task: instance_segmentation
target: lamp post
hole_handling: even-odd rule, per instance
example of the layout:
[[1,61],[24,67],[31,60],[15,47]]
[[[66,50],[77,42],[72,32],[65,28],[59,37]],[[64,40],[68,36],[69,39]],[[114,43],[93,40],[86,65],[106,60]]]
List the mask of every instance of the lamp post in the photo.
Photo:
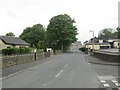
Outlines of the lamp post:
[[93,33],[93,38],[92,42],[93,46],[92,44],[93,53],[94,55],[94,31],[92,30],[89,31]]

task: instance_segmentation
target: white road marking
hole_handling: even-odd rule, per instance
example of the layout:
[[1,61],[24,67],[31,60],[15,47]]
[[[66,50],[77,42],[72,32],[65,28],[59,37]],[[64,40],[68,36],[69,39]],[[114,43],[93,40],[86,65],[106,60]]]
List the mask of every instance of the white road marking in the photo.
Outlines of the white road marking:
[[110,85],[108,84],[103,84],[105,88],[106,87],[110,87]]
[[117,83],[119,81],[115,80],[110,80],[114,83]]
[[63,68],[62,70],[54,77],[57,77],[63,72]]
[[7,76],[0,78],[0,80],[8,78],[12,76],[21,72],[23,71],[19,71],[17,72],[16,72]]
[[107,76],[99,76],[97,77],[101,80],[116,80],[114,76],[110,75],[105,75]]
[[[57,77],[65,70],[61,69],[63,70],[59,70],[61,71],[56,75],[54,76]],[[68,65],[69,64],[65,64],[63,68],[66,68]]]
[[115,85],[119,87],[120,85],[120,83],[115,83]]
[[101,83],[106,83],[106,81],[104,80],[100,80]]
[[[111,87],[110,86],[108,83],[107,84],[105,80],[109,80],[112,81],[118,88],[120,86],[120,82],[119,84],[118,82],[114,76],[110,75],[106,75],[104,76],[98,76],[98,78],[103,85],[103,86],[107,88],[107,87]],[[120,88],[118,89],[120,90]]]

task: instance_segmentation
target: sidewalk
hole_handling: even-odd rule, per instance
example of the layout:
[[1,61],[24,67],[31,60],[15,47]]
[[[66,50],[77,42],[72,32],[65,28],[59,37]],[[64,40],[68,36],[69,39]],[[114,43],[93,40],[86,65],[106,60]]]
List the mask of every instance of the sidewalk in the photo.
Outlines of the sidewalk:
[[105,61],[101,60],[98,58],[96,58],[92,56],[88,55],[85,56],[85,57],[87,61],[87,62],[95,64],[107,65],[120,66],[120,63],[110,62]]

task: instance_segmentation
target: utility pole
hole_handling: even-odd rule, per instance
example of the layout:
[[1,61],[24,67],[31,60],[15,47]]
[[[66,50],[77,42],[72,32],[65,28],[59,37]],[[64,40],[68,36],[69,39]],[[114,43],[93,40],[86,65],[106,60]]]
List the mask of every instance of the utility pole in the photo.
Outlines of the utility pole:
[[93,53],[94,55],[94,31],[91,30],[89,31],[93,33],[93,38],[92,42],[93,46],[92,44]]

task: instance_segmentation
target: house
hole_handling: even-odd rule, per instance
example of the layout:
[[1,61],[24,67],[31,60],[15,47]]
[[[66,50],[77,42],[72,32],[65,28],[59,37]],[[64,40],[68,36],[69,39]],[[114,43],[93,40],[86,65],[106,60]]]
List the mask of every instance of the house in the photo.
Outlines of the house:
[[[94,47],[94,50],[104,49],[106,49],[110,48],[110,43],[106,42],[106,40],[101,40],[96,37],[92,38],[88,41],[84,43],[85,45],[84,46],[89,49],[93,49],[93,45]],[[94,41],[94,45],[93,44],[93,39]]]
[[29,47],[29,44],[20,38],[18,37],[4,36],[0,36],[0,50],[7,48],[18,47],[16,48],[25,47]]
[[119,48],[120,40],[120,39],[108,39],[109,44],[110,42],[111,48]]
[[[110,44],[108,43],[94,43],[94,50],[105,49],[106,49],[110,48]],[[84,46],[89,49],[93,49],[93,43],[88,43]]]

